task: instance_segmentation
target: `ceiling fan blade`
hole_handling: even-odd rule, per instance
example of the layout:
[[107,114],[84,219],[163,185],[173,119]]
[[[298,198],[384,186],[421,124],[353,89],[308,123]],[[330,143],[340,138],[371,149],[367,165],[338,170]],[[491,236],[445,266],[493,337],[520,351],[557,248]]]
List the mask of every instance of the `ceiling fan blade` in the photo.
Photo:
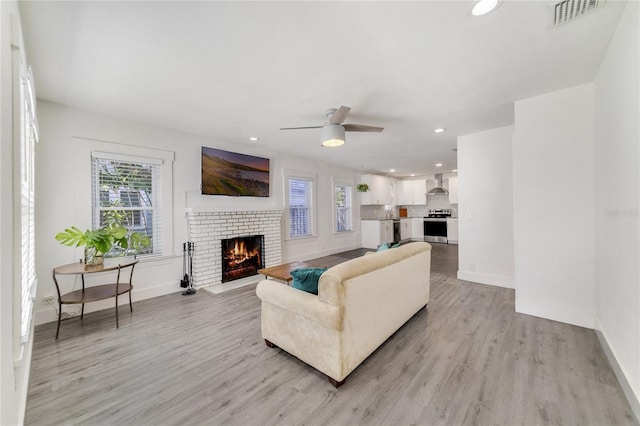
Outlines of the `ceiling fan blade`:
[[344,127],[346,131],[359,132],[382,132],[384,128],[382,127],[369,126],[365,125],[351,124],[344,124],[343,127]]
[[308,126],[304,127],[294,127],[284,128],[280,128],[280,130],[289,130],[306,129],[310,129],[321,128],[324,126]]
[[352,108],[344,106],[339,106],[341,107],[335,111],[331,117],[330,122],[332,124],[342,124],[346,118]]

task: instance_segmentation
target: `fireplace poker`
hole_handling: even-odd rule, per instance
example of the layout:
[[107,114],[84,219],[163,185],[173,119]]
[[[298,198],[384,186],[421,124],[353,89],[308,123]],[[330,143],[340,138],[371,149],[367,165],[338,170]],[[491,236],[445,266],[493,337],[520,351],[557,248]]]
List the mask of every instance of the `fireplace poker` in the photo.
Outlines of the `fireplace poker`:
[[183,288],[187,288],[189,285],[189,277],[187,273],[187,243],[183,243],[183,277],[180,281],[180,286]]
[[193,262],[194,242],[187,242],[187,248],[189,260],[188,288],[181,295],[191,295],[196,293],[196,289],[193,286]]

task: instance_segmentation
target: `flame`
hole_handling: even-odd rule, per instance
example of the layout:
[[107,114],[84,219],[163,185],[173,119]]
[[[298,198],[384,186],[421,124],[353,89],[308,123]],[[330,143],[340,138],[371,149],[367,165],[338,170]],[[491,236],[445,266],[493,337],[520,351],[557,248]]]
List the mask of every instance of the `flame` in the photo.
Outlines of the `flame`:
[[229,251],[230,266],[238,265],[247,260],[259,254],[258,248],[253,248],[252,250],[248,250],[244,241],[240,240],[236,240],[234,243],[234,247]]

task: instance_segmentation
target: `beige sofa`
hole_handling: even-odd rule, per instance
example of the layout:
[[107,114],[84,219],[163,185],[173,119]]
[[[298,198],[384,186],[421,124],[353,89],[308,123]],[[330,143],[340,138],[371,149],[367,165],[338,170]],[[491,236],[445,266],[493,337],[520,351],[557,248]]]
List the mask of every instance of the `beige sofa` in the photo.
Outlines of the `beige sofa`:
[[327,375],[332,384],[338,388],[350,373],[429,301],[431,247],[428,243],[414,242],[392,249],[350,260],[328,269],[320,278],[317,296],[288,286],[278,281],[264,280],[259,283],[256,291],[262,302],[262,334],[268,346],[277,346]]

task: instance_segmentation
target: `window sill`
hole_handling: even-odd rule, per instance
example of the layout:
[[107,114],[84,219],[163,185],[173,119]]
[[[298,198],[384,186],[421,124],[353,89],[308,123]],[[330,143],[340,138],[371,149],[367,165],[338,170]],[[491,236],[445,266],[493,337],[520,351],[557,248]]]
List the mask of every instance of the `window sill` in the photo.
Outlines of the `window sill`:
[[308,240],[317,238],[317,235],[306,235],[308,236],[303,236],[291,237],[285,238],[285,241],[291,241]]
[[355,231],[351,230],[347,231],[343,231],[337,232],[334,231],[333,235],[338,237],[343,236],[353,236],[355,233]]
[[[174,253],[169,255],[147,255],[136,258],[138,259],[140,265],[149,264],[155,264],[167,262],[178,257]],[[127,261],[132,261],[134,256],[124,256],[122,257],[117,257],[105,258],[105,264],[115,265],[122,262],[123,259]]]

